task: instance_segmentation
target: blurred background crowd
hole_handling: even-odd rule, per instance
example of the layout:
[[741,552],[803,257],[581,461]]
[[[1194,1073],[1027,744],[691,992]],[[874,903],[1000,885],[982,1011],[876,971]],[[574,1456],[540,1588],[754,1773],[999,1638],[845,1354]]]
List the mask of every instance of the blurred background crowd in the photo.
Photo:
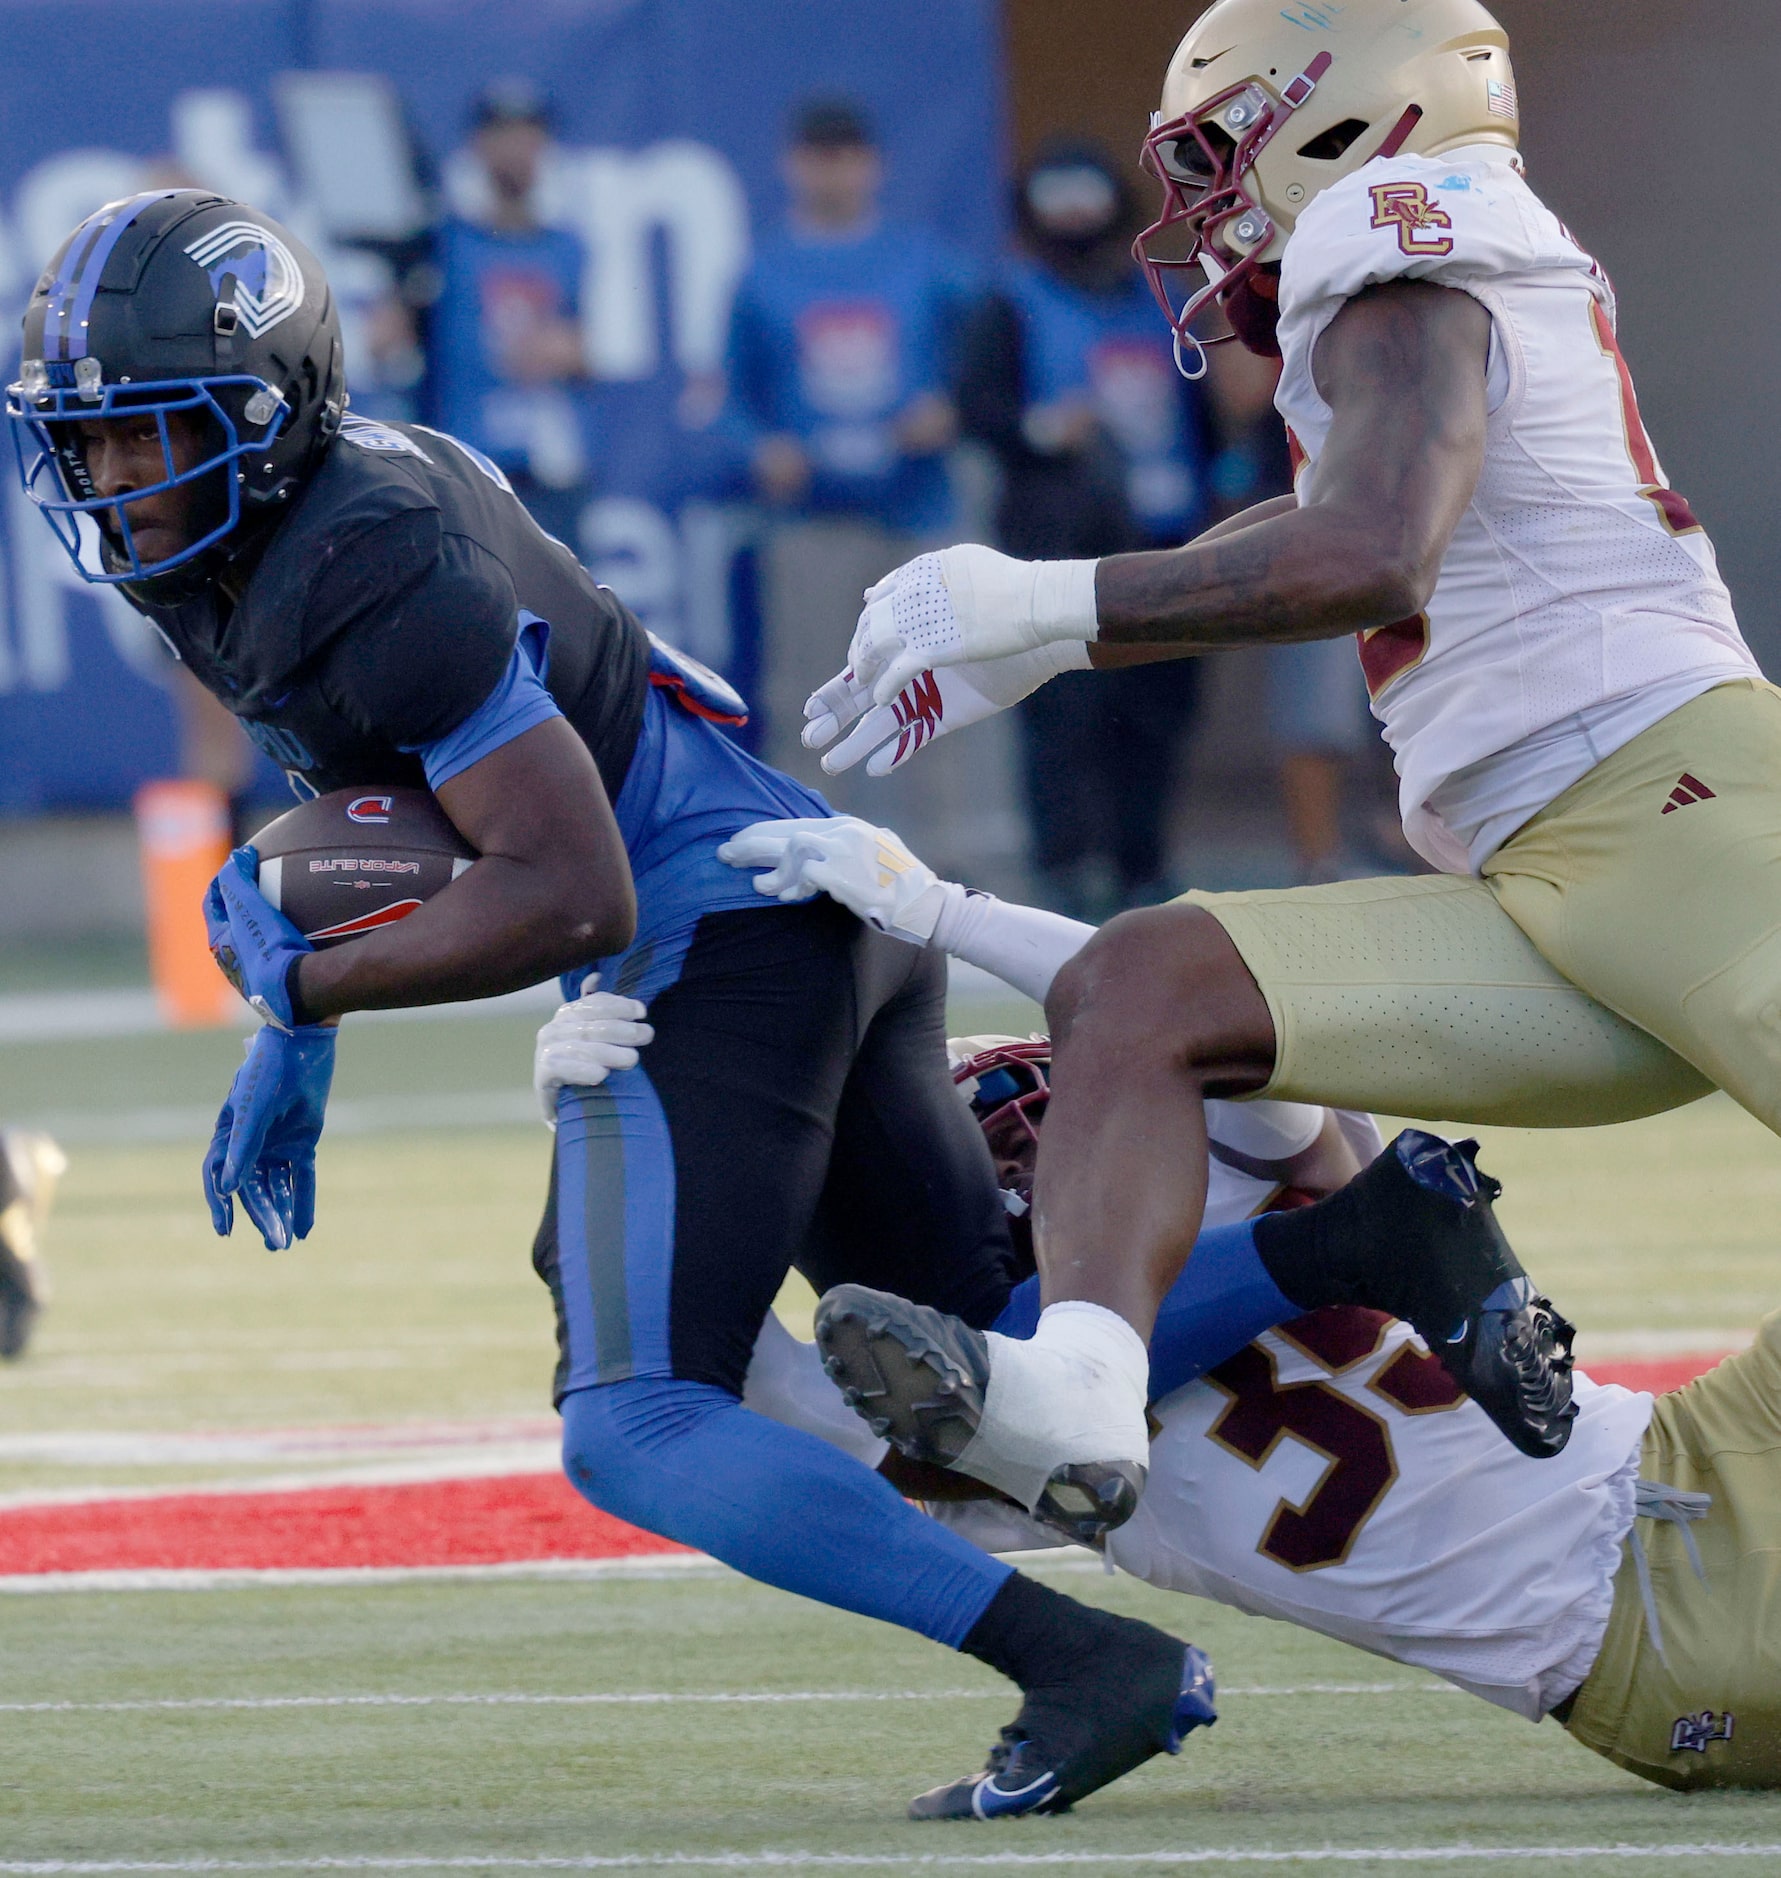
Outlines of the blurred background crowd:
[[[746,738],[844,807],[894,825],[942,871],[1092,919],[1193,886],[1284,884],[1409,867],[1356,659],[1346,641],[1056,681],[1014,714],[942,744],[888,782],[822,778],[798,740],[804,695],[838,666],[865,586],[919,550],[968,538],[1034,558],[1167,546],[1290,484],[1268,363],[1221,346],[1204,381],[1185,382],[1128,249],[1150,203],[1134,159],[1167,53],[1199,7],[1191,0],[911,0],[889,11],[854,0],[558,0],[521,18],[482,0],[79,1],[80,36],[131,53],[96,62],[46,116],[19,108],[0,122],[0,301],[15,306],[65,231],[101,201],[153,183],[193,182],[253,201],[289,222],[324,258],[344,308],[353,409],[449,430],[499,463],[533,511],[660,632],[731,676],[756,706]],[[1669,469],[1714,529],[1758,652],[1773,634],[1775,533],[1762,522],[1756,438],[1726,413],[1775,412],[1774,368],[1742,358],[1735,398],[1700,323],[1730,323],[1778,244],[1722,242],[1713,293],[1679,307],[1674,248],[1651,237],[1675,194],[1721,150],[1765,64],[1732,59],[1724,31],[1682,41],[1667,11],[1627,0],[1609,45],[1583,19],[1508,0],[1538,183],[1632,293],[1624,332]],[[180,774],[215,786],[247,828],[279,803],[282,781],[179,673],[117,595],[81,587],[14,490],[0,503],[0,938],[26,943],[141,928],[130,806],[145,783]],[[67,47],[68,8],[0,0],[22,69],[50,70]],[[1774,213],[1722,164],[1715,225]],[[1644,162],[1655,123],[1671,125],[1676,162]],[[1781,39],[1744,7],[1769,53]]]

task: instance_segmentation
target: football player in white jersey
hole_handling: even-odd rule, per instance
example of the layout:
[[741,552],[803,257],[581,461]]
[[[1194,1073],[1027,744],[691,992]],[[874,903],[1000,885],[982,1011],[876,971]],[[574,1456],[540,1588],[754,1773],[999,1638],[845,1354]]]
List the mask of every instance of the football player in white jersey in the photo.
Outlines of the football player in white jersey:
[[[1270,1331],[1154,1404],[1149,1483],[1133,1517],[1103,1541],[1112,1563],[1148,1583],[1299,1625],[1434,1675],[1535,1723],[1552,1714],[1583,1744],[1646,1779],[1674,1788],[1781,1787],[1781,1312],[1766,1320],[1754,1345],[1677,1393],[1658,1398],[1575,1376],[1575,1432],[1559,1457],[1537,1467],[1508,1447],[1407,1326],[1369,1311],[1335,1306]],[[886,1468],[886,1445],[843,1406],[812,1347],[768,1317],[747,1377],[748,1404]],[[927,1510],[988,1551],[1009,1552],[1066,1543],[1005,1500],[941,1499]],[[969,1796],[997,1774],[995,1765],[948,1788],[954,1817],[969,1817]],[[1161,1366],[1172,1360],[1166,1319],[1151,1352]],[[974,1059],[980,1077],[993,1072],[994,1048]]]
[[916,559],[871,590],[843,672],[810,700],[806,741],[885,774],[945,732],[1011,704],[1063,668],[1136,664],[1227,646],[1357,635],[1376,713],[1396,754],[1406,832],[1443,876],[1236,895],[1200,895],[1114,920],[1059,976],[1047,1006],[1057,1050],[1055,1102],[1036,1181],[1036,1237],[1048,1310],[1003,1377],[969,1377],[989,1406],[977,1443],[1111,1480],[1143,1466],[1145,1337],[1193,1242],[1203,1200],[1204,1155],[1144,1164],[1156,1135],[1199,1143],[1205,1095],[1269,1097],[1521,1125],[1590,1125],[1660,1111],[1720,1086],[1777,1131],[1781,1124],[1781,701],[1742,642],[1706,536],[1658,467],[1618,345],[1608,279],[1523,180],[1506,35],[1476,0],[1347,0],[1341,7],[1218,0],[1176,51],[1145,152],[1166,197],[1144,252],[1158,291],[1190,264],[1207,280],[1172,317],[1184,357],[1199,350],[1190,322],[1216,302],[1244,344],[1282,357],[1278,404],[1303,458],[1296,489],[1177,550],[1085,562],[1021,563],[971,545]]

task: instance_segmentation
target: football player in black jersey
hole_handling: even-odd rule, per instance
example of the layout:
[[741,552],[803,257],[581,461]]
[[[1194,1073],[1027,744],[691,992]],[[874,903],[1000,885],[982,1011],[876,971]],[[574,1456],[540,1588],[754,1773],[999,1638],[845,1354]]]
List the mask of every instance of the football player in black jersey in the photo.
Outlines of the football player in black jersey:
[[335,311],[323,272],[292,235],[251,208],[196,190],[158,190],[109,204],[77,227],[35,286],[9,408],[25,486],[86,579],[116,584],[301,790],[425,785],[482,858],[410,918],[345,946],[318,952],[258,892],[251,849],[230,857],[206,899],[214,950],[265,1021],[226,1101],[203,1175],[218,1232],[228,1233],[237,1197],[273,1249],[307,1234],[338,1019],[354,1010],[488,996],[563,974],[570,997],[592,975],[648,1004],[655,1035],[640,1065],[560,1095],[552,1188],[533,1257],[556,1302],[567,1473],[598,1506],[781,1587],[909,1627],[1003,1669],[1027,1694],[975,1816],[1059,1808],[1165,1748],[1210,1714],[1203,1657],[1150,1627],[1083,1607],[1015,1574],[916,1513],[885,1480],[824,1444],[751,1414],[738,1399],[757,1332],[791,1264],[822,1292],[843,1279],[882,1287],[987,1325],[1008,1295],[1011,1253],[991,1160],[949,1083],[943,1038],[944,960],[875,932],[829,900],[763,908],[749,879],[716,859],[721,840],[762,819],[828,814],[820,798],[749,758],[718,726],[742,710],[724,682],[659,644],[526,514],[495,466],[445,434],[351,417]]

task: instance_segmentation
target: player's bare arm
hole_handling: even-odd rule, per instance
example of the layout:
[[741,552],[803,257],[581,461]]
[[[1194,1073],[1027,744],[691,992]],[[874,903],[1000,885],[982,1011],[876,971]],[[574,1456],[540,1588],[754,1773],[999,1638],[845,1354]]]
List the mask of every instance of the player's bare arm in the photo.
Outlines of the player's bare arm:
[[805,743],[828,749],[823,766],[833,774],[868,759],[869,774],[887,775],[935,739],[1012,705],[1064,670],[1145,663],[1235,646],[1333,638],[1418,617],[1433,593],[1449,545],[1485,462],[1490,319],[1482,304],[1463,291],[1408,279],[1366,289],[1349,298],[1318,341],[1314,362],[1318,392],[1332,412],[1331,430],[1299,492],[1234,518],[1181,549],[1080,561],[1021,562],[973,544],[919,557],[870,590],[842,672],[807,701]]
[[1089,657],[1096,666],[1112,663],[1102,650],[1151,643],[1204,649],[1327,638],[1395,622],[1418,613],[1432,594],[1450,539],[1476,484],[1484,454],[1489,314],[1464,292],[1417,282],[1397,282],[1365,292],[1347,303],[1322,338],[1315,358],[1318,388],[1334,413],[1329,439],[1304,489],[1302,504],[1281,498],[1256,520],[1170,551],[1113,556],[1098,563],[1095,586],[1100,635]]
[[635,896],[623,843],[597,769],[584,741],[564,718],[553,718],[523,733],[439,787],[439,804],[480,856],[476,864],[407,919],[347,946],[306,955],[297,981],[304,1015],[310,1022],[358,1009],[390,1008],[495,995],[523,987],[628,947],[635,928]]

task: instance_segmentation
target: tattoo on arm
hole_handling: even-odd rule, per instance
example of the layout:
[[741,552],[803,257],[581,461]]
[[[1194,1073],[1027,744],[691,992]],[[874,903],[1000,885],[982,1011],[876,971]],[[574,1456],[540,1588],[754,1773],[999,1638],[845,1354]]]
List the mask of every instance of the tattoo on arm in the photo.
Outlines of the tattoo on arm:
[[1320,340],[1314,362],[1320,392],[1334,412],[1329,437],[1297,504],[1262,505],[1178,550],[1111,557],[1100,562],[1097,584],[1101,647],[1112,655],[1095,663],[1124,664],[1223,646],[1322,639],[1389,623],[1416,613],[1432,591],[1448,543],[1476,485],[1483,458],[1489,314],[1464,292],[1415,282],[1396,282],[1350,299]]

